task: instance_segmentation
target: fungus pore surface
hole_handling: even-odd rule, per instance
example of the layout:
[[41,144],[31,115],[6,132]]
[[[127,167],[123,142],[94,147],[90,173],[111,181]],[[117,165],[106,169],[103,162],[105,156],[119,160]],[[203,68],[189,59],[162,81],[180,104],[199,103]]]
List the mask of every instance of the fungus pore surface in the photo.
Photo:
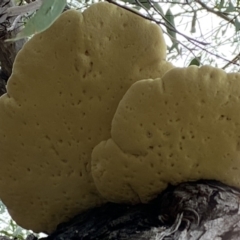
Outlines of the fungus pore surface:
[[156,25],[130,12],[108,3],[99,3],[93,5],[82,13],[72,10],[63,13],[55,23],[46,31],[36,35],[29,41],[25,45],[16,58],[11,76],[7,86],[7,93],[0,98],[0,197],[6,205],[11,215],[16,222],[23,227],[38,232],[45,232],[49,233],[54,230],[59,223],[66,221],[78,213],[101,204],[106,201],[98,192],[90,172],[91,168],[90,163],[92,150],[99,142],[110,138],[111,121],[120,100],[131,85],[139,79],[160,77],[173,66],[165,61],[166,47],[160,28]]
[[148,80],[139,81],[133,84],[120,102],[112,122],[111,138],[102,142],[94,148],[92,156],[92,174],[98,190],[108,201],[137,203],[149,201],[166,188],[168,184],[175,184],[186,181],[204,179],[218,180],[231,186],[240,187],[240,116],[239,111],[240,97],[240,74],[227,74],[223,71],[209,66],[198,67],[192,66],[184,69],[176,68],[171,70],[164,75],[162,79]]

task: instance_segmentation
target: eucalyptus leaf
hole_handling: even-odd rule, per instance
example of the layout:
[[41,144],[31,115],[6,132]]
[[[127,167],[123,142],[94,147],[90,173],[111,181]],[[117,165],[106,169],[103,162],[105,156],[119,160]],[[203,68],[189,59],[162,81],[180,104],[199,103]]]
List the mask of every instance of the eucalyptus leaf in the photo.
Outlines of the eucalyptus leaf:
[[155,2],[153,2],[153,5],[158,12],[159,12],[161,16],[164,16],[164,12],[163,12],[162,8],[159,3]]
[[235,31],[238,32],[240,29],[240,23],[238,19],[239,18],[236,18],[234,23],[235,27]]
[[193,65],[198,66],[200,66],[201,62],[200,63],[201,57],[200,55],[200,57],[196,57],[192,59],[189,65],[189,66]]
[[13,41],[28,37],[34,34],[39,33],[45,30],[51,26],[58,17],[59,17],[67,3],[66,0],[45,0],[40,8],[33,17],[29,20],[25,26],[25,27],[16,37],[16,38],[8,40],[9,41]]
[[134,0],[120,0],[123,2],[132,4],[136,5],[136,1]]
[[4,236],[12,237],[12,234],[7,232],[8,231],[2,230],[1,229],[0,234],[6,235]]
[[192,19],[191,28],[191,33],[195,33],[196,31],[196,27],[197,15],[197,11],[194,11],[194,14]]
[[[177,3],[178,5],[181,0],[174,0],[176,1],[172,1],[170,6],[173,7],[177,5]],[[188,4],[190,4],[189,1]]]
[[224,36],[226,32],[226,29],[222,30],[222,36]]
[[175,42],[175,44],[174,42],[170,48],[168,48],[169,53],[174,49],[176,49],[179,55],[180,53],[180,51],[178,47],[178,42]]
[[2,201],[0,201],[0,214],[2,214],[6,212],[6,208],[4,204],[3,205]]
[[12,219],[10,221],[10,225],[12,229],[12,232],[14,232],[17,226],[16,225]]
[[230,0],[226,10],[224,11],[227,12],[232,12],[236,11],[236,9]]
[[224,6],[224,0],[221,0],[218,6],[218,9],[221,10]]
[[23,229],[21,227],[17,226],[15,230],[13,231],[13,235],[16,236],[23,235]]
[[147,10],[149,10],[151,8],[151,4],[146,0],[140,0],[137,2],[141,3],[142,6]]
[[173,38],[176,38],[176,32],[173,30],[171,30],[175,28],[175,26],[174,15],[172,13],[170,9],[169,8],[165,15],[165,20],[167,28],[167,31],[169,35]]
[[174,45],[170,48],[174,48],[173,47],[177,49],[178,45],[178,43],[176,39],[176,31],[173,29],[175,29],[175,25],[174,16],[171,11],[169,7],[165,15],[165,20],[167,29],[167,33],[168,33],[173,44]]

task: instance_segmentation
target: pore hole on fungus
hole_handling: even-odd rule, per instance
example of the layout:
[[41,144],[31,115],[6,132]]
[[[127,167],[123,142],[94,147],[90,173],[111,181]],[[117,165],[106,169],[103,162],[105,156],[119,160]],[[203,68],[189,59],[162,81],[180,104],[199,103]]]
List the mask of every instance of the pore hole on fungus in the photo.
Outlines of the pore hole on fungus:
[[45,139],[46,139],[50,141],[51,140],[49,136],[47,135],[45,135]]
[[182,152],[183,149],[182,144],[183,143],[179,142],[179,148]]
[[150,138],[152,138],[152,133],[148,131],[147,133],[147,137]]

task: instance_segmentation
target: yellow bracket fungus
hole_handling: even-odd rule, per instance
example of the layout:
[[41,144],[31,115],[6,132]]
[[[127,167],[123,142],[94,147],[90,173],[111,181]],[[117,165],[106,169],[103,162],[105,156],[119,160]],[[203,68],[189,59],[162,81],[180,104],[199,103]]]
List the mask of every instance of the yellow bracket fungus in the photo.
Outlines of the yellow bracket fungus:
[[96,189],[92,176],[90,163],[92,150],[99,142],[110,138],[111,122],[119,102],[129,87],[135,82],[140,79],[160,77],[173,66],[165,61],[166,53],[166,47],[161,30],[158,26],[130,12],[108,3],[99,3],[93,5],[82,13],[72,10],[66,12],[46,31],[36,35],[27,43],[19,53],[14,63],[13,72],[7,86],[7,93],[0,98],[0,197],[6,205],[14,220],[23,227],[38,232],[52,232],[58,224],[69,219],[78,213],[106,202]]
[[186,181],[205,179],[218,180],[231,186],[240,187],[240,116],[239,112],[240,100],[240,74],[227,74],[222,70],[208,66],[200,67],[192,66],[187,68],[176,68],[169,71],[160,79],[139,81],[133,84],[120,102],[112,122],[111,138],[95,147],[92,154],[92,174],[97,188],[102,196],[109,201],[134,203],[146,202],[155,197],[170,184],[175,184]]

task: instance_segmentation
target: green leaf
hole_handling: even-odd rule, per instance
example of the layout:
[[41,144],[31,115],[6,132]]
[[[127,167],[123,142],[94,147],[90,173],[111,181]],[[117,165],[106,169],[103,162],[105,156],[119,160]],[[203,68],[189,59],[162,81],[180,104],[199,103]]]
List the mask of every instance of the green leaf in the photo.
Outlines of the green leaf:
[[123,2],[133,4],[135,5],[136,3],[136,1],[134,0],[120,0]]
[[161,16],[164,16],[164,12],[163,12],[162,8],[159,3],[155,2],[153,2],[153,5],[158,12],[159,12]]
[[9,237],[13,237],[13,235],[7,231],[3,230],[1,230],[0,233],[4,235]]
[[240,23],[238,19],[239,18],[236,18],[234,23],[235,27],[235,31],[238,32],[240,29]]
[[201,57],[201,56],[197,57],[196,57],[192,59],[189,65],[189,66],[193,65],[198,66],[200,66],[201,62],[200,63]]
[[10,39],[10,41],[14,41],[20,39],[28,37],[34,34],[39,33],[45,30],[52,25],[55,20],[59,17],[63,10],[66,5],[66,0],[45,0],[40,8],[36,13],[27,23],[25,27],[14,39]]
[[6,208],[4,204],[0,201],[0,214],[4,214],[2,213],[6,212]]
[[195,33],[196,31],[196,27],[197,15],[197,11],[194,11],[194,14],[192,19],[191,28],[191,33]]
[[172,52],[173,49],[176,49],[179,55],[180,53],[180,51],[178,46],[178,42],[176,42],[172,44],[172,46],[168,48],[169,53]]
[[150,3],[146,0],[141,0],[138,2],[142,4],[141,5],[146,9],[149,10],[151,7]]
[[176,31],[174,31],[175,27],[174,15],[172,13],[170,9],[169,8],[165,15],[165,19],[167,30],[168,33],[173,43],[177,42],[176,41]]
[[230,0],[227,8],[225,11],[226,12],[232,12],[236,11],[236,9]]
[[224,7],[224,0],[221,0],[219,4],[218,3],[216,7],[220,10]]
[[10,225],[12,229],[12,232],[14,232],[17,226],[16,225],[11,218],[10,223]]
[[[174,1],[170,1],[171,3],[170,7],[173,7],[180,3],[181,0],[176,0]],[[188,4],[190,4],[189,1]]]

